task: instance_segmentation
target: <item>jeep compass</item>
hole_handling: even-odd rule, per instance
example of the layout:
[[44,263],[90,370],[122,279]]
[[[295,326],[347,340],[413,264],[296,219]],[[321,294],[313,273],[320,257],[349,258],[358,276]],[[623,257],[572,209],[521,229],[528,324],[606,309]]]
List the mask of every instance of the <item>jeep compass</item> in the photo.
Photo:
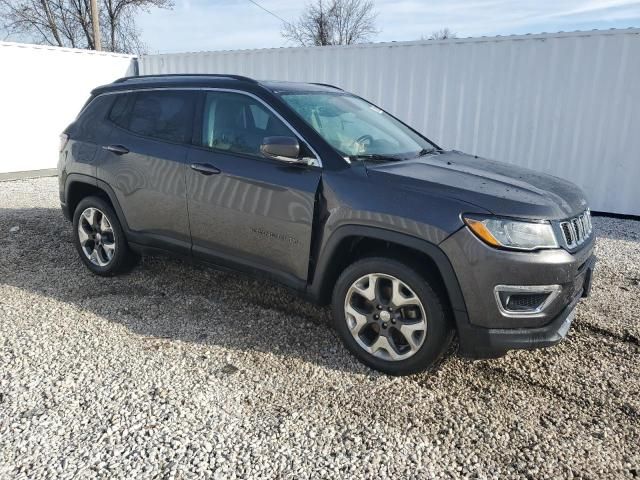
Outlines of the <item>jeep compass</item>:
[[330,304],[336,330],[347,348],[366,365],[396,376],[428,369],[441,357],[457,334],[460,354],[471,358],[493,358],[512,350],[552,346],[567,335],[578,301],[590,292],[595,237],[584,192],[570,182],[522,168],[442,148],[385,111],[362,98],[330,85],[281,82],[261,82],[235,75],[162,75],[129,77],[95,89],[75,121],[62,133],[59,160],[60,199],[65,216],[73,222],[74,242],[82,261],[94,274],[110,276],[130,268],[138,256],[164,252],[216,266],[270,278],[321,304]]

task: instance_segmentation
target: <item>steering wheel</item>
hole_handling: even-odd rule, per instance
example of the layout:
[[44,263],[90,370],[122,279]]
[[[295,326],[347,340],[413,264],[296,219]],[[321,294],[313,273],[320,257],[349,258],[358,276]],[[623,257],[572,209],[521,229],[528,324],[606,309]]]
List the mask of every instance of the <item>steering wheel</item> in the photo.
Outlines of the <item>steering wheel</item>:
[[370,147],[374,140],[372,136],[368,134],[364,134],[356,139],[353,144],[355,147],[358,153],[363,154],[368,150],[368,147]]
[[356,139],[356,143],[358,143],[364,146],[365,142],[370,145],[372,144],[374,140],[372,136],[368,134],[364,134]]

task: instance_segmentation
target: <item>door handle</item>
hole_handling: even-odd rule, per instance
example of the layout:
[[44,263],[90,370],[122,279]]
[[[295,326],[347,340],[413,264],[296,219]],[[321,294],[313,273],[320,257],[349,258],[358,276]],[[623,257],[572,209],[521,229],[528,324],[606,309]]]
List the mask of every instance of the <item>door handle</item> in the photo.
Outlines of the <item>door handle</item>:
[[103,146],[103,149],[107,150],[115,154],[119,155],[123,155],[129,153],[129,149],[122,145],[106,145],[108,146]]
[[193,163],[190,168],[202,174],[206,175],[219,174],[221,171],[217,168],[212,165],[204,163]]

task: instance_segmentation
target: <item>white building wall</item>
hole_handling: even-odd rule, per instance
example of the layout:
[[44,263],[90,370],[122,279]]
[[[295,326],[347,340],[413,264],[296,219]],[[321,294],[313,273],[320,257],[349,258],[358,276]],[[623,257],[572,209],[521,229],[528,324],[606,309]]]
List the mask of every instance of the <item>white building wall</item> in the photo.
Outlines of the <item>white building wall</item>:
[[59,136],[66,126],[71,123],[89,96],[92,89],[99,85],[111,82],[120,77],[134,74],[134,56],[91,51],[0,42],[0,135],[2,146],[0,157],[0,173],[56,168],[58,156]]
[[423,132],[440,145],[528,167],[572,180],[586,190],[594,210],[640,215],[640,29],[619,30],[431,41],[382,43],[343,47],[289,48],[191,53],[142,56],[139,62],[141,74],[174,73],[229,73],[246,75],[258,79],[309,81],[331,83],[368,98]]

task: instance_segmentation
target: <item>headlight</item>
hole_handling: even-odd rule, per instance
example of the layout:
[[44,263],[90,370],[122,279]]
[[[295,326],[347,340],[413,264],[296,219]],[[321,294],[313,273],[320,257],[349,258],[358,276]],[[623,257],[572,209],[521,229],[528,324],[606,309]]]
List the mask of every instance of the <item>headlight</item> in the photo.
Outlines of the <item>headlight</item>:
[[547,248],[558,248],[559,246],[550,222],[533,222],[486,216],[469,215],[463,217],[465,222],[475,235],[491,246],[522,250],[531,250]]

